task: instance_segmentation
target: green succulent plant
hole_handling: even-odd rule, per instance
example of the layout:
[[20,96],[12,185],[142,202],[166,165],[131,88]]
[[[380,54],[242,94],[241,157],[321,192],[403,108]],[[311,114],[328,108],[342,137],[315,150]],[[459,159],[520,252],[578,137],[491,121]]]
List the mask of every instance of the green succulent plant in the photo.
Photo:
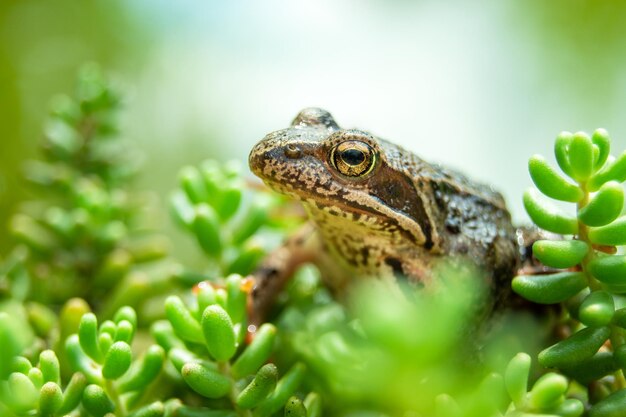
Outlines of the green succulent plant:
[[194,284],[206,279],[212,280],[232,274],[249,275],[267,252],[267,239],[262,238],[267,230],[279,231],[283,234],[294,225],[301,222],[301,216],[289,214],[287,210],[280,210],[286,206],[284,198],[264,191],[255,190],[245,182],[240,164],[233,162],[222,164],[213,160],[207,160],[198,167],[190,166],[184,167],[179,174],[180,187],[172,194],[171,201],[172,215],[182,229],[191,234],[209,262],[205,270],[198,272],[188,270],[180,274],[187,283]]
[[[626,257],[617,249],[626,243],[626,217],[622,216],[624,197],[623,183],[626,179],[626,151],[616,158],[610,156],[610,137],[604,129],[598,129],[590,136],[582,132],[574,134],[566,132],[560,134],[555,141],[555,156],[559,166],[568,179],[562,176],[540,156],[533,156],[529,162],[530,174],[537,188],[528,190],[524,196],[524,205],[533,222],[546,231],[572,236],[557,241],[541,240],[534,243],[532,252],[543,264],[554,269],[554,273],[517,276],[513,282],[513,289],[528,300],[543,304],[564,303],[570,318],[571,335],[539,353],[539,363],[548,368],[555,368],[585,384],[593,383],[589,398],[594,404],[588,415],[597,417],[615,415],[616,410],[626,410],[626,382],[624,378],[626,340],[624,316],[626,285]],[[572,216],[564,213],[541,197],[540,192],[549,198],[576,204],[576,215]]]
[[[32,300],[57,306],[72,297],[80,297],[99,308],[108,309],[109,315],[124,304],[137,303],[145,299],[146,291],[160,286],[147,286],[135,269],[139,265],[162,258],[166,255],[168,243],[164,237],[146,233],[145,219],[138,214],[146,205],[148,196],[144,193],[131,193],[126,185],[137,169],[136,158],[132,158],[124,143],[118,140],[117,115],[121,100],[119,96],[105,80],[97,66],[88,64],[80,72],[74,97],[60,96],[53,101],[49,118],[45,125],[41,159],[30,161],[26,167],[26,178],[37,187],[37,199],[26,204],[10,221],[10,231],[20,244],[7,262],[12,265],[0,277],[0,283],[4,282],[4,293],[12,291],[12,297]],[[124,300],[112,300],[120,294],[114,290],[124,280],[132,281],[123,285],[143,287],[138,291],[125,291]]]
[[[170,297],[164,302],[168,322],[157,322],[153,325],[152,332],[155,338],[168,352],[169,359],[189,387],[205,399],[224,400],[227,408],[237,410],[239,415],[266,417],[287,406],[301,408],[307,413],[304,405],[288,405],[299,400],[289,401],[305,376],[306,370],[302,364],[296,362],[280,379],[277,367],[268,361],[274,350],[276,327],[270,323],[264,323],[257,329],[247,324],[246,306],[249,282],[235,274],[226,278],[223,287],[217,287],[207,282],[200,284],[188,304],[175,295]],[[250,330],[254,336],[251,342],[245,343]]]

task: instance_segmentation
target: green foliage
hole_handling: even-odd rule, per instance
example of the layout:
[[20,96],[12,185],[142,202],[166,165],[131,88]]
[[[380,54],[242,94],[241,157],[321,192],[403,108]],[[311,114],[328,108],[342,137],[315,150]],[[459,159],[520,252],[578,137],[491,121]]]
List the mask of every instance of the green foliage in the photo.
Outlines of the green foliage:
[[254,332],[254,338],[249,344],[245,343],[248,329],[245,305],[247,298],[244,293],[250,288],[249,283],[238,275],[231,275],[224,282],[226,288],[204,283],[197,287],[193,298],[187,303],[177,296],[171,296],[166,300],[165,307],[169,322],[156,322],[152,330],[154,337],[168,352],[169,360],[190,389],[204,398],[205,408],[212,403],[207,400],[228,399],[224,410],[235,409],[242,413],[250,409],[255,416],[269,416],[283,408],[302,382],[306,371],[302,364],[296,363],[279,380],[277,366],[266,363],[272,354],[275,341],[276,327],[268,322]]
[[626,217],[620,217],[624,203],[624,191],[622,182],[626,180],[626,153],[622,153],[617,159],[610,156],[610,138],[605,130],[599,129],[590,137],[582,132],[572,134],[565,132],[558,136],[555,143],[555,157],[561,169],[574,183],[562,177],[540,156],[532,157],[529,163],[530,176],[539,190],[547,196],[559,200],[576,203],[576,216],[563,214],[541,199],[537,190],[529,190],[524,197],[525,206],[532,220],[540,227],[552,232],[575,235],[572,240],[536,242],[532,247],[537,258],[551,268],[569,268],[569,271],[542,275],[528,275],[515,277],[512,287],[517,293],[534,302],[550,304],[564,301],[571,319],[568,324],[571,335],[539,353],[539,363],[545,367],[556,368],[585,384],[593,382],[606,389],[590,391],[590,399],[594,404],[590,411],[590,416],[604,416],[621,415],[626,406],[625,395],[624,363],[620,360],[626,341],[625,325],[621,309],[624,305],[626,289],[626,257],[616,254],[617,246],[626,244]]
[[244,195],[245,184],[241,174],[240,164],[232,163],[220,164],[215,161],[207,160],[198,167],[188,166],[182,169],[179,176],[180,188],[171,196],[171,213],[181,227],[192,235],[210,262],[206,270],[200,274],[187,272],[180,275],[189,284],[195,284],[204,279],[212,280],[233,274],[248,275],[267,252],[259,233],[264,229],[278,229],[283,233],[293,225],[300,222],[300,217],[293,217],[286,211],[280,212],[285,203],[282,198],[266,192],[256,192],[247,188],[248,195]]
[[[47,197],[25,204],[21,212],[15,215],[10,223],[10,230],[20,245],[13,256],[22,258],[18,265],[5,272],[0,279],[6,281],[13,298],[27,298],[51,304],[59,304],[71,297],[82,297],[92,305],[105,309],[111,314],[117,308],[127,303],[137,304],[146,298],[146,292],[158,290],[159,286],[143,286],[140,277],[134,270],[139,265],[166,256],[167,242],[163,237],[146,234],[146,222],[138,214],[147,207],[148,194],[129,192],[127,182],[136,171],[137,163],[117,136],[117,112],[121,99],[104,79],[95,65],[87,65],[80,71],[74,97],[60,96],[53,101],[49,118],[45,126],[41,160],[31,161],[26,168],[27,179],[37,187],[38,195],[44,193]],[[125,279],[123,300],[115,299],[120,293],[115,291]]]
[[54,351],[46,350],[39,355],[39,362],[34,368],[28,358],[16,356],[12,362],[13,371],[6,380],[0,384],[0,401],[7,405],[6,413],[10,416],[19,416],[36,415],[44,417],[63,416],[75,410],[80,404],[83,392],[87,384],[86,378],[80,373],[74,373],[68,384],[62,390],[60,364]]
[[[498,366],[495,372],[476,360],[477,349],[481,349],[487,357],[481,357],[485,364],[499,362],[488,355],[490,345],[496,341],[486,336],[478,342],[475,337],[486,329],[467,331],[468,317],[476,317],[476,306],[481,304],[481,291],[467,283],[480,281],[466,278],[476,271],[442,265],[436,276],[440,285],[427,295],[413,293],[407,288],[401,294],[392,286],[380,283],[370,283],[359,291],[348,304],[356,308],[349,313],[340,305],[310,289],[313,272],[310,268],[300,271],[290,290],[291,302],[278,323],[283,342],[279,356],[303,358],[313,373],[308,384],[313,384],[325,400],[326,412],[332,415],[343,415],[349,411],[362,410],[365,404],[369,412],[396,415],[407,412],[417,415],[433,415],[446,417],[521,416],[581,416],[584,409],[582,401],[565,398],[570,386],[566,377],[554,374],[539,380],[529,389],[531,357],[520,353],[505,366]],[[500,349],[494,349],[496,355],[508,354]]]

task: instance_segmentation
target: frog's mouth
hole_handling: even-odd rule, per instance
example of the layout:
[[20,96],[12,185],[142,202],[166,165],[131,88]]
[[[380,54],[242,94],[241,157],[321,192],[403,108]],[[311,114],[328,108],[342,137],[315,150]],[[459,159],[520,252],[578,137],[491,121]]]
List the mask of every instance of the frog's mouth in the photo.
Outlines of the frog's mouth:
[[285,184],[269,179],[263,179],[263,181],[268,187],[274,191],[279,193],[296,199],[300,201],[305,201],[306,199],[303,192],[295,187],[291,186],[289,184]]

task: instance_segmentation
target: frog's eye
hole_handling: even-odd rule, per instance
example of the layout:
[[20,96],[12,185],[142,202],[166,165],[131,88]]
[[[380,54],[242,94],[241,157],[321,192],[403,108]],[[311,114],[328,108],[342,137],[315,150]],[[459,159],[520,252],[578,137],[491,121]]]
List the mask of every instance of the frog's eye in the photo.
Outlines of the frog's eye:
[[351,177],[361,177],[370,173],[373,169],[377,160],[375,151],[367,143],[354,140],[343,142],[335,146],[331,151],[330,160],[333,166],[343,175]]

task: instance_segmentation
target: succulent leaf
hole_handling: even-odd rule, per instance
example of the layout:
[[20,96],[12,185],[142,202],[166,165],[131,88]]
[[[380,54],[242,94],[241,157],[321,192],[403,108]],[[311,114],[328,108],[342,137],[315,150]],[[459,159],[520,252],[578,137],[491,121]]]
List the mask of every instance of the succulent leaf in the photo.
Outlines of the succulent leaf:
[[594,160],[593,144],[588,135],[583,132],[578,132],[574,134],[569,146],[569,150],[568,155],[574,179],[578,181],[585,181],[593,174]]
[[524,206],[532,221],[539,227],[548,231],[560,234],[578,234],[578,223],[576,219],[564,214],[554,206],[541,199],[537,190],[533,189],[529,189],[524,194],[523,202]]
[[615,313],[615,303],[612,295],[605,291],[599,290],[590,293],[583,301],[579,309],[578,315],[581,322],[587,326],[592,327],[600,327],[608,325],[611,321]]
[[600,245],[613,246],[622,245],[626,245],[626,216],[622,216],[606,226],[590,228],[588,235],[590,240],[594,243]]
[[609,181],[601,186],[597,193],[587,205],[579,210],[578,215],[579,220],[585,224],[594,227],[607,225],[616,219],[621,214],[624,203],[624,189],[620,183],[613,181]]
[[595,130],[592,136],[592,142],[598,150],[598,154],[595,159],[594,166],[594,171],[600,170],[604,165],[610,153],[610,140],[608,132],[604,128],[600,128]]
[[199,394],[207,398],[220,398],[228,394],[231,388],[231,382],[227,377],[212,369],[198,363],[189,363],[182,366],[181,374],[186,383],[195,391]]
[[554,268],[568,268],[579,264],[588,253],[589,247],[587,243],[579,240],[564,240],[560,241],[546,240],[539,240],[534,243],[532,249],[534,256],[545,265]]
[[583,196],[582,190],[576,185],[569,182],[558,174],[547,162],[541,155],[535,155],[529,159],[529,170],[532,180],[540,191],[547,196],[558,200],[572,202],[578,202]]
[[220,305],[211,305],[205,309],[202,316],[201,325],[205,343],[209,352],[213,358],[220,362],[228,361],[234,354],[236,350],[236,345],[235,334],[232,321],[227,312]]
[[575,295],[587,286],[587,279],[584,273],[580,272],[567,272],[538,275],[521,275],[514,278],[512,282],[513,290],[518,294],[531,301],[542,304],[551,304],[564,301]]
[[540,352],[538,358],[541,365],[550,368],[554,367],[559,368],[566,368],[575,366],[579,362],[592,357],[610,336],[611,332],[610,327],[598,327],[596,328],[587,328],[583,329],[566,339]]

